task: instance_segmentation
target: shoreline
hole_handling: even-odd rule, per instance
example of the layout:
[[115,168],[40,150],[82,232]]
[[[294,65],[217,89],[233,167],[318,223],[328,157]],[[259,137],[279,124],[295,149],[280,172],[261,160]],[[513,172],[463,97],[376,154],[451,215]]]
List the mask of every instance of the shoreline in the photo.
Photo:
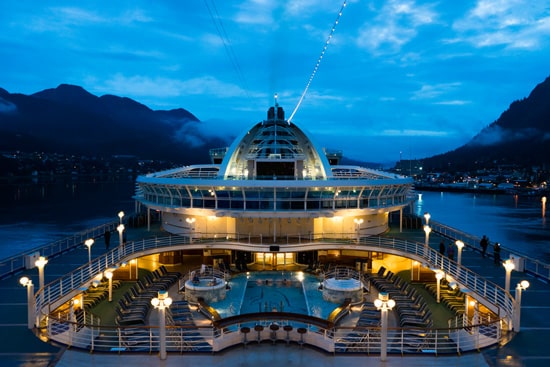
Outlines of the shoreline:
[[417,184],[415,183],[413,186],[415,191],[419,192],[423,191],[442,192],[468,193],[481,194],[506,195],[515,195],[533,197],[541,197],[549,194],[549,190],[539,190],[523,188],[511,189],[485,188],[451,187],[453,186],[441,186]]

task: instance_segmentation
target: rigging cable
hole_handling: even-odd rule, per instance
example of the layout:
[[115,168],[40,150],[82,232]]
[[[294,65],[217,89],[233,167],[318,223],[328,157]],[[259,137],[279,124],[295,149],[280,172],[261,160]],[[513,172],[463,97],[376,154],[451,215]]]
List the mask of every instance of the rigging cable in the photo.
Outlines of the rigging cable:
[[[211,0],[211,5],[210,7],[207,0],[204,0],[204,3],[208,10],[208,11],[226,51],[228,57],[234,69],[241,84],[243,89],[248,97],[250,97],[248,94],[248,87],[243,73],[235,53],[233,49],[232,44],[226,31],[220,16],[215,5],[214,0]],[[215,17],[212,11],[211,6],[215,12]]]
[[336,19],[329,35],[325,43],[321,53],[312,72],[304,90],[300,97],[299,101],[287,121],[289,124],[300,106],[313,80],[320,65],[322,59],[325,53],[335,30],[336,26],[337,26],[342,15],[343,11],[347,4],[346,5],[347,0],[344,1],[339,11]]

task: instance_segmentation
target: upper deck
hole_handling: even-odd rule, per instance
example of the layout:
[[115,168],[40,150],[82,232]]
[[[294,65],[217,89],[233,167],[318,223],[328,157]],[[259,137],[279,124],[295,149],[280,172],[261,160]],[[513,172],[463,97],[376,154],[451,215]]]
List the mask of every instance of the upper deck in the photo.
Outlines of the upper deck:
[[213,215],[228,215],[237,217],[254,211],[285,212],[300,212],[306,217],[330,216],[330,212],[343,209],[355,209],[359,215],[385,208],[394,210],[408,204],[413,183],[412,178],[357,166],[338,164],[342,153],[322,149],[299,127],[285,119],[283,108],[277,105],[269,109],[266,120],[257,123],[237,137],[229,148],[211,150],[212,164],[193,165],[145,175],[137,178],[136,200],[151,208],[176,212],[191,208],[224,211]]

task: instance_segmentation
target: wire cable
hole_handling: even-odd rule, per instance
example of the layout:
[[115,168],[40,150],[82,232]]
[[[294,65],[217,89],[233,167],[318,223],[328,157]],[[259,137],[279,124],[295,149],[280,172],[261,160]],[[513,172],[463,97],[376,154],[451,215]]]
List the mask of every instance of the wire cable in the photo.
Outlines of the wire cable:
[[228,57],[236,73],[240,83],[248,98],[249,97],[248,93],[248,86],[243,72],[233,48],[229,37],[226,31],[221,18],[218,13],[217,8],[213,0],[211,0],[211,5],[208,4],[208,0],[204,0],[205,5],[215,26],[217,32],[223,44]]

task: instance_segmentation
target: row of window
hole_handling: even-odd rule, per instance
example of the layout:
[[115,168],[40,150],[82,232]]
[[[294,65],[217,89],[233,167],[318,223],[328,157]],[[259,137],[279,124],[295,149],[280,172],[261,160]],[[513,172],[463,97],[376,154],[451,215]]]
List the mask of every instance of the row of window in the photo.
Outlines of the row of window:
[[406,195],[397,195],[389,197],[377,198],[370,199],[364,198],[359,200],[355,199],[318,199],[313,198],[305,200],[279,199],[267,198],[260,200],[256,198],[238,199],[223,199],[219,198],[205,199],[176,198],[152,194],[144,194],[145,201],[161,205],[177,207],[187,207],[213,209],[255,210],[317,210],[340,209],[351,209],[376,208],[392,206],[402,204],[406,202]]
[[302,188],[298,189],[248,188],[244,191],[240,189],[230,190],[217,190],[205,188],[199,188],[160,186],[142,185],[143,191],[153,195],[164,196],[172,198],[187,199],[196,199],[211,200],[238,199],[242,200],[246,196],[246,200],[255,199],[272,199],[275,197],[278,199],[314,199],[361,200],[393,196],[406,194],[410,187],[406,185],[391,185],[376,187],[365,189],[357,188],[353,188],[326,190],[318,190],[312,189],[306,190]]

